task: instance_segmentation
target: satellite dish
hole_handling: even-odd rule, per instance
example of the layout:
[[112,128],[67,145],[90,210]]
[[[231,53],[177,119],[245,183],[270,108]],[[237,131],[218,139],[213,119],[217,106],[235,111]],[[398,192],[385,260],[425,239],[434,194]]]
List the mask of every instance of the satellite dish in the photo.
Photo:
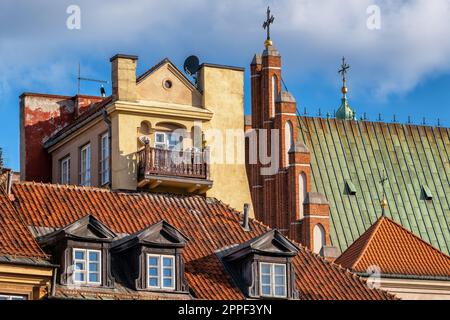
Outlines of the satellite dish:
[[199,62],[199,58],[193,55],[191,55],[185,60],[184,65],[184,71],[189,75],[193,76],[196,74],[200,67]]

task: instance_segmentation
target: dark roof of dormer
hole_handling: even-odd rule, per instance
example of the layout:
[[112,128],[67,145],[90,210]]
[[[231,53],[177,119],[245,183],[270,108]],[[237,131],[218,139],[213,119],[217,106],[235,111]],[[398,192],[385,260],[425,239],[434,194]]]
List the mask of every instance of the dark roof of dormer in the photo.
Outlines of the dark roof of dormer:
[[286,257],[292,257],[297,255],[300,249],[293,243],[285,237],[277,230],[274,229],[256,238],[250,240],[232,249],[226,253],[224,258],[229,261],[236,260],[251,254],[257,254],[265,256]]
[[114,242],[113,247],[115,250],[120,251],[130,248],[138,244],[141,245],[154,247],[175,248],[179,248],[184,247],[189,240],[182,232],[164,220],[163,220],[142,230]]
[[58,240],[63,238],[70,239],[85,241],[106,242],[112,242],[113,239],[117,237],[117,235],[96,218],[91,215],[87,215],[69,224],[64,227],[44,236],[40,237],[37,239],[40,244],[44,244],[51,243]]

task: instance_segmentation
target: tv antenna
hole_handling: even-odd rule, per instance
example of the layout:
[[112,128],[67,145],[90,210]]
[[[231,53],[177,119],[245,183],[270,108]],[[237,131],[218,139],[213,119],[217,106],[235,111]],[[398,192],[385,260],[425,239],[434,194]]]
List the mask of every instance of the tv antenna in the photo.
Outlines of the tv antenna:
[[104,80],[96,79],[91,78],[81,77],[81,67],[79,62],[78,64],[78,68],[77,87],[77,94],[80,94],[80,89],[81,81],[83,81],[101,83],[100,93],[103,98],[106,94],[103,84],[108,84],[108,81]]

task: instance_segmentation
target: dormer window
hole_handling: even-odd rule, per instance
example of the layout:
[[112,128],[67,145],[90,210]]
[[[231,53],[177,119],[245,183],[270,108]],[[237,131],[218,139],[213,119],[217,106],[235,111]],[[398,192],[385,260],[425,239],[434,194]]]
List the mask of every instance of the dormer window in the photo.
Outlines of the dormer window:
[[101,284],[101,251],[99,250],[73,249],[73,256],[74,266],[73,279],[74,283],[80,283],[84,284],[97,285]]
[[147,287],[151,289],[164,289],[171,290],[175,289],[175,257],[173,256],[161,255],[147,254],[148,278]]
[[286,298],[286,264],[264,263],[260,263],[260,285],[261,295],[265,297],[269,297]]
[[298,248],[277,230],[272,230],[262,235],[236,246],[217,253],[227,269],[244,294],[249,298],[291,299],[298,299],[298,294],[295,285],[295,272],[293,266],[293,259],[298,253]]
[[188,287],[184,275],[184,263],[182,254],[183,250],[186,245],[188,238],[177,229],[163,220],[148,227],[136,233],[132,234],[114,242],[111,249],[113,260],[113,272],[117,278],[124,282],[124,285],[138,291],[162,291],[180,294],[188,294]]
[[111,268],[110,247],[113,240],[117,238],[117,235],[101,222],[91,215],[87,215],[60,229],[54,231],[37,239],[39,243],[52,257],[52,262],[56,264],[60,265],[59,280],[59,285],[94,286],[105,288],[110,288],[114,286],[114,279],[111,273]]

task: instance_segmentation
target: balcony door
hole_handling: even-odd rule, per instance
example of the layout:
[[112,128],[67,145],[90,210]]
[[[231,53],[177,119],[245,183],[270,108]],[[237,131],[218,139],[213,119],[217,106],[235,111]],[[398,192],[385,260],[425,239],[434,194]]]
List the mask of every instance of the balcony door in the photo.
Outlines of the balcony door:
[[175,134],[171,132],[156,132],[155,135],[155,142],[154,147],[158,149],[168,150],[172,151],[173,150],[179,151],[182,150],[182,138],[179,134]]
[[170,170],[171,168],[175,168],[180,162],[179,156],[172,151],[182,151],[182,138],[179,134],[175,134],[172,132],[155,132],[155,142],[154,146],[156,150],[155,151],[155,160],[154,162],[156,167],[162,167],[166,170]]

